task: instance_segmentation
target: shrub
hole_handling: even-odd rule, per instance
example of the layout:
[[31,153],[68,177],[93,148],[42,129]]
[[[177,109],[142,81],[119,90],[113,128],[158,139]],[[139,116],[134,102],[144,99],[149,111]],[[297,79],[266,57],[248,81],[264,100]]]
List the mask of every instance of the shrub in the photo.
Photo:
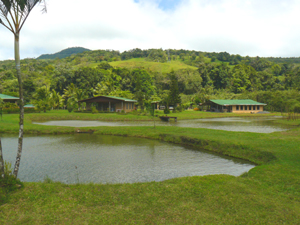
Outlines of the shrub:
[[194,111],[199,111],[199,108],[195,107],[197,108],[194,108]]
[[71,104],[67,105],[67,109],[69,113],[70,112],[71,113],[74,109],[73,105],[69,105]]
[[95,106],[92,106],[91,108],[92,114],[98,113],[98,111]]
[[[19,179],[15,178],[14,174],[13,176],[12,174],[11,163],[5,161],[4,174],[4,178],[0,177],[0,185],[1,189],[2,187],[6,189],[7,191],[11,191],[16,189],[22,186],[22,184]],[[0,201],[1,199],[1,194],[0,196]]]
[[170,111],[168,107],[167,106],[164,110],[164,114],[170,114]]

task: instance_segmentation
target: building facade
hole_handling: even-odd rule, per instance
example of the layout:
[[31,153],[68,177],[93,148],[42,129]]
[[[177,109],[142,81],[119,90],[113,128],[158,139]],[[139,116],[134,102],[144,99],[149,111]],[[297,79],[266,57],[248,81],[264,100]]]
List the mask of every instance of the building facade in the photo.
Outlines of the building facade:
[[266,104],[257,102],[249,99],[244,99],[246,100],[210,100],[208,104],[210,106],[210,110],[208,111],[219,112],[223,112],[242,113],[256,113],[261,112],[264,110],[264,106],[266,106]]
[[99,96],[91,98],[78,101],[81,102],[85,102],[86,104],[86,110],[90,110],[92,106],[95,106],[98,111],[117,112],[121,112],[122,110],[125,112],[130,112],[134,110],[135,110],[135,103],[138,101],[134,100],[120,97],[110,96]]
[[15,97],[3,94],[0,94],[0,100],[1,98],[4,102],[8,102],[17,104],[17,103],[19,99],[18,97]]

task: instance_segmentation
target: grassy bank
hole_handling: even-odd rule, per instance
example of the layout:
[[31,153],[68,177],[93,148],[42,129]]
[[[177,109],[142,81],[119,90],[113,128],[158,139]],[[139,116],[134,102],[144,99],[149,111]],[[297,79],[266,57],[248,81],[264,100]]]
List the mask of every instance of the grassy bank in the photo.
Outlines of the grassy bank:
[[[152,121],[153,117],[148,114],[150,113],[136,112],[124,114],[118,113],[98,113],[94,114],[90,113],[70,113],[66,110],[53,110],[46,113],[35,113],[25,114],[25,118],[29,121],[38,121],[61,120],[89,120],[112,121]],[[280,113],[260,114],[244,114],[222,113],[215,113],[199,111],[187,110],[186,111],[173,113],[172,111],[168,116],[173,116],[178,117],[179,120],[185,120],[207,118],[234,117],[255,117],[276,116],[280,116]],[[8,121],[12,119],[18,119],[16,114],[4,114],[2,122]],[[159,120],[159,116],[165,115],[162,110],[156,110],[154,115],[155,120]]]
[[[299,224],[300,217],[300,128],[296,126],[293,130],[268,134],[261,134],[242,132],[231,132],[214,130],[172,127],[121,127],[97,127],[93,136],[98,134],[130,136],[162,140],[182,144],[203,147],[208,150],[247,159],[260,165],[239,177],[235,177],[227,175],[213,175],[209,176],[180,178],[159,182],[105,185],[95,184],[66,185],[49,181],[42,183],[24,183],[24,187],[11,193],[8,197],[0,206],[0,224],[7,224],[134,224],[276,224]],[[59,128],[30,124],[39,114],[26,115],[25,133],[63,133],[74,132],[74,128]],[[5,115],[0,124],[0,132],[8,132],[15,133],[18,129],[18,120],[16,115]],[[55,114],[49,113],[41,115],[49,118]],[[74,114],[78,119],[84,119],[78,114]],[[90,118],[97,115],[91,115],[85,115]],[[295,125],[300,121],[294,121]],[[198,115],[207,116],[203,113]],[[65,116],[66,112],[60,115]]]

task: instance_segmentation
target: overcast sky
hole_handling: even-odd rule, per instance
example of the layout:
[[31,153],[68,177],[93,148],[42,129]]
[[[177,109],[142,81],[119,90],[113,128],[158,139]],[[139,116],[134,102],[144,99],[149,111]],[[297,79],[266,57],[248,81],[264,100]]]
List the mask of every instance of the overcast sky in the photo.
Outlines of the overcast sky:
[[[111,49],[123,51],[135,48],[147,49],[151,48],[176,49],[185,49],[210,52],[220,52],[225,51],[231,54],[238,54],[246,56],[300,57],[300,0],[87,0],[83,1],[75,0],[47,0],[48,13],[42,14],[40,5],[32,11],[21,32],[20,46],[21,50],[21,58],[35,58],[42,54],[55,53],[65,48],[79,46],[93,50],[102,49]],[[0,60],[13,59],[13,35],[0,24]]]

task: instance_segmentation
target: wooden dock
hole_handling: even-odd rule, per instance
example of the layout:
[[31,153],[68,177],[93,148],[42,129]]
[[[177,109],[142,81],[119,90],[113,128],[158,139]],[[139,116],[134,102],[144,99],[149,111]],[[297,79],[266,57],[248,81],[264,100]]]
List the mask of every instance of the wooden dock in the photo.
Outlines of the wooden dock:
[[92,129],[88,130],[84,130],[82,131],[78,129],[77,130],[76,132],[79,133],[86,133],[93,134],[95,130],[90,130]]
[[166,121],[168,122],[171,120],[169,119],[174,119],[176,123],[177,121],[177,117],[161,116],[159,117],[162,121]]

